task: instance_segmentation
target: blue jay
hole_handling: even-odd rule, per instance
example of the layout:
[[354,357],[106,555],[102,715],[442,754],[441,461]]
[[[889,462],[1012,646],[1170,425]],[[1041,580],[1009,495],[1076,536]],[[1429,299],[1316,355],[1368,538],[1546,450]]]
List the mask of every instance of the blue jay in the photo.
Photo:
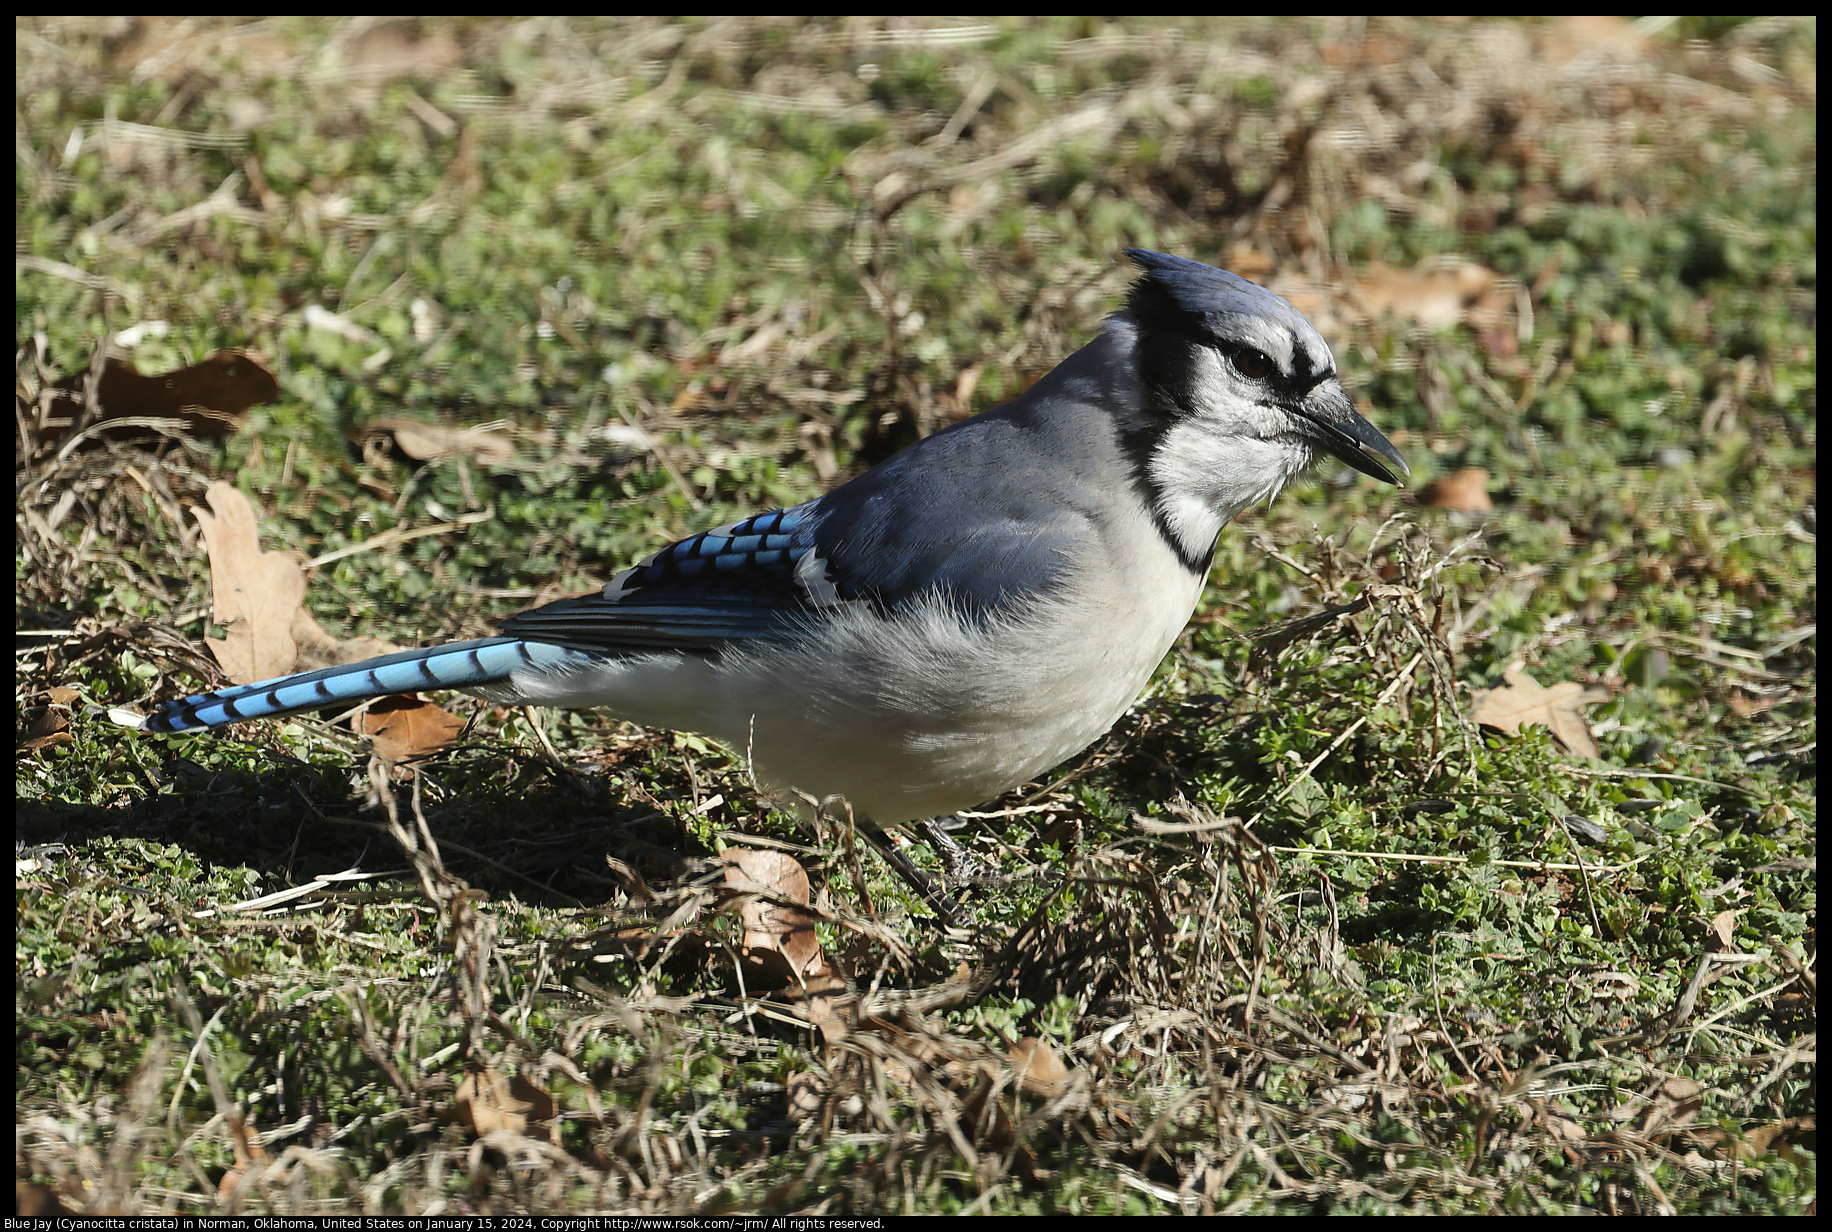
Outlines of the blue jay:
[[695,534],[622,571],[597,593],[553,602],[507,619],[498,636],[416,650],[167,702],[143,721],[149,732],[182,732],[421,689],[449,688],[509,704],[602,708],[638,724],[708,734],[748,758],[764,786],[846,798],[860,821],[879,829],[932,818],[990,799],[1073,756],[1107,731],[1131,705],[1194,611],[1221,528],[1246,506],[1270,499],[1324,454],[1389,484],[1409,471],[1398,450],[1350,406],[1324,338],[1288,301],[1236,275],[1181,257],[1128,249],[1143,274],[1099,335],[1011,402],[941,430],[817,499]]

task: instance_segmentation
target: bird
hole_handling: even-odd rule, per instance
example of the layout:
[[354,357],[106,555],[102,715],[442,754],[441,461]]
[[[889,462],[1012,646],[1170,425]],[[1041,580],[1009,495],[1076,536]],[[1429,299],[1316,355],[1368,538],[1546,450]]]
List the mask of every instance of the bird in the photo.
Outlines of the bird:
[[[1388,484],[1410,473],[1397,448],[1350,404],[1326,340],[1290,302],[1246,278],[1192,259],[1129,247],[1139,275],[1095,337],[1010,401],[939,430],[815,499],[692,534],[618,573],[598,592],[548,603],[502,620],[499,635],[418,649],[169,701],[142,719],[143,730],[174,734],[424,689],[451,689],[507,704],[600,709],[641,725],[710,735],[747,759],[762,788],[845,799],[861,829],[911,875],[884,837],[894,828],[943,817],[993,798],[1066,761],[1104,735],[1134,703],[1195,610],[1223,526],[1327,457]],[[957,912],[953,899],[917,885],[931,900]]]

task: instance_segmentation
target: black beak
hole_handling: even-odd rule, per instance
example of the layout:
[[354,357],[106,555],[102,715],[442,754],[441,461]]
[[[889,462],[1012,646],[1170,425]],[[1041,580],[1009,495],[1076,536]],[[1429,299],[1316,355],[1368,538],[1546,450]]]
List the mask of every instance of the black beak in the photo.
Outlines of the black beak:
[[1400,484],[1403,476],[1409,476],[1409,468],[1400,453],[1382,433],[1355,411],[1338,381],[1329,379],[1318,384],[1303,401],[1290,409],[1313,428],[1312,439],[1316,449],[1340,460],[1361,473],[1388,483]]

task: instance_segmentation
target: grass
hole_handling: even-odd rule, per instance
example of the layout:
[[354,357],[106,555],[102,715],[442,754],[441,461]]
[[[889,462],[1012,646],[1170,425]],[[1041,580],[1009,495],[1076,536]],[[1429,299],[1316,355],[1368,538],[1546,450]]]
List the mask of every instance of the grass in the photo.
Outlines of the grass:
[[[258,354],[282,390],[225,437],[59,451],[56,432],[21,436],[16,577],[20,606],[16,995],[19,1171],[34,1201],[86,1213],[534,1213],[1801,1212],[1815,1202],[1816,23],[1329,22],[405,21],[43,19],[17,27],[17,385],[27,426],[41,386],[88,369],[111,333],[148,322],[130,362],[153,375],[235,346]],[[697,738],[637,730],[592,713],[482,713],[463,743],[404,780],[374,775],[350,733],[306,718],[183,740],[122,731],[98,713],[196,690],[210,575],[188,507],[224,477],[255,501],[264,548],[318,559],[305,599],[327,631],[414,644],[487,632],[492,618],[592,584],[669,538],[813,495],[957,415],[997,404],[1081,343],[1124,293],[1129,243],[1224,263],[1292,295],[1327,330],[1355,399],[1414,465],[1410,494],[1327,472],[1224,531],[1207,599],[1145,698],[1098,747],[977,817],[962,839],[1006,879],[964,889],[979,927],[944,934],[833,826],[815,831],[758,800],[741,758]],[[793,849],[819,889],[816,932],[858,997],[849,1026],[755,985],[737,918],[713,911],[718,851],[758,840]],[[1474,701],[1509,669],[1608,690],[1585,714],[1601,758],[1471,724]],[[366,429],[388,414],[498,430],[513,454],[416,462]],[[1488,273],[1499,296],[1425,324],[1393,275],[1458,260]],[[1471,466],[1487,470],[1492,512],[1435,505],[1423,484]],[[1036,1039],[1067,1067],[1054,1084],[1017,1064]],[[354,338],[313,327],[312,307],[362,328]],[[476,1095],[491,1074],[525,1083],[515,1098]]]

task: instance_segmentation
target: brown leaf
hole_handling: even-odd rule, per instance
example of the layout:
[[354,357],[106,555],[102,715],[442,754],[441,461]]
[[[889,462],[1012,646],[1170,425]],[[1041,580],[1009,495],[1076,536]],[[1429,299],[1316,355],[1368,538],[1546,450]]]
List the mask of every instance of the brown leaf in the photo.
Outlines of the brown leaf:
[[819,1114],[824,1105],[828,1091],[828,1079],[808,1071],[801,1071],[790,1075],[787,1084],[787,1114],[790,1121],[799,1124]]
[[75,738],[69,731],[69,714],[82,695],[80,690],[66,686],[49,686],[44,691],[48,703],[46,709],[30,723],[26,737],[18,745],[16,751],[33,752],[43,748],[70,743]]
[[1816,1116],[1806,1116],[1756,1124],[1745,1128],[1734,1136],[1716,1127],[1704,1126],[1695,1130],[1695,1136],[1708,1145],[1717,1148],[1717,1155],[1753,1161],[1772,1152],[1798,1165],[1801,1158],[1791,1145],[1796,1141],[1811,1141],[1816,1134]]
[[352,726],[360,734],[370,738],[377,753],[388,761],[399,764],[427,755],[451,744],[466,727],[464,719],[413,695],[393,695],[372,701],[365,711],[355,716]]
[[942,390],[937,392],[937,399],[949,421],[965,418],[972,413],[971,399],[983,374],[984,365],[976,363],[958,372],[953,391]]
[[1745,718],[1772,708],[1782,700],[1782,696],[1765,696],[1755,692],[1747,687],[1741,686],[1732,689],[1726,700],[1728,708],[1733,715],[1739,718]]
[[1652,36],[1631,21],[1613,15],[1581,15],[1551,19],[1537,31],[1537,39],[1546,61],[1553,65],[1562,65],[1579,57],[1597,57],[1600,47],[1606,46],[1636,55]]
[[[105,360],[97,394],[99,409],[98,423],[129,418],[180,420],[191,435],[206,440],[222,439],[236,429],[250,406],[274,401],[279,393],[276,377],[248,355],[227,350],[194,365],[151,376],[142,375],[125,362],[112,358]],[[56,415],[73,420],[81,414],[88,375],[85,371],[57,383]],[[155,435],[151,428],[139,424],[111,427],[98,436],[116,440]]]
[[334,638],[319,625],[308,608],[301,606],[295,614],[290,630],[297,647],[297,670],[303,671],[355,663],[397,652],[403,648],[383,639],[366,636],[359,636],[342,640]]
[[215,622],[229,626],[226,639],[205,638],[206,644],[232,682],[246,684],[287,674],[297,665],[297,647],[290,630],[305,593],[305,576],[298,565],[281,554],[260,551],[254,510],[245,496],[221,479],[210,486],[205,497],[214,513],[193,506],[210,559]]
[[238,1115],[229,1118],[229,1136],[234,1156],[234,1163],[220,1180],[218,1190],[219,1199],[228,1200],[240,1184],[245,1174],[268,1166],[272,1161],[268,1152],[256,1140],[246,1120]]
[[1595,686],[1587,688],[1574,682],[1562,682],[1549,689],[1541,686],[1522,670],[1504,671],[1505,686],[1486,691],[1476,699],[1473,717],[1478,724],[1516,735],[1524,724],[1550,727],[1556,743],[1567,752],[1594,760],[1600,758],[1600,752],[1579,707],[1609,700],[1608,690]]
[[1485,512],[1494,509],[1486,489],[1491,475],[1483,468],[1465,468],[1434,480],[1418,491],[1417,499],[1420,506],[1441,508],[1464,512]]
[[831,1047],[861,1028],[878,1029],[886,1025],[878,1019],[859,1021],[859,1002],[842,975],[828,963],[824,962],[819,968],[803,977],[798,987],[785,994],[792,999],[800,997],[800,1002],[794,1007],[801,1016],[821,1030],[825,1042]]
[[397,448],[414,461],[430,461],[453,455],[465,456],[486,465],[501,465],[515,460],[515,448],[508,439],[499,434],[480,427],[458,428],[442,424],[419,421],[400,416],[391,416],[377,420],[365,427],[364,435],[391,434]]
[[[744,956],[780,982],[792,982],[821,968],[823,959],[811,918],[805,913],[762,898],[749,898],[740,905]],[[733,892],[754,894],[763,893],[804,905],[810,902],[810,887],[806,873],[795,859],[781,852],[733,848],[724,853],[726,886]]]
[[1073,1071],[1047,1041],[1033,1037],[1025,1037],[1013,1044],[1009,1051],[1010,1059],[1019,1072],[1021,1088],[1027,1093],[1044,1098],[1054,1098],[1068,1091]]
[[57,1192],[44,1185],[32,1183],[16,1178],[16,1216],[44,1218],[45,1222],[40,1226],[51,1227],[50,1216],[78,1216],[86,1214],[94,1215],[102,1212],[89,1212],[67,1204]]
[[33,720],[28,729],[26,738],[18,744],[17,751],[34,752],[46,747],[71,743],[75,737],[68,731],[68,719],[63,707],[51,706]]
[[961,1092],[961,1122],[978,1145],[1000,1151],[1009,1150],[1015,1143],[1015,1125],[1006,1099],[992,1099],[997,1086],[996,1074],[982,1061],[976,1062],[963,1059],[948,1063],[946,1068]]
[[459,1125],[481,1136],[499,1129],[532,1137],[555,1139],[557,1127],[549,1126],[530,1127],[531,1123],[551,1121],[557,1107],[551,1095],[520,1075],[507,1079],[490,1068],[469,1072],[459,1085],[453,1106],[440,1116],[445,1123]]
[[1734,935],[1737,918],[1744,910],[1735,908],[1722,911],[1712,918],[1708,926],[1709,931],[1716,944],[1713,948],[1722,953],[1735,953],[1740,948],[1735,944]]
[[1563,1117],[1551,1112],[1542,1112],[1542,1124],[1555,1136],[1574,1143],[1580,1143],[1586,1141],[1589,1135],[1583,1124],[1575,1120]]
[[1229,246],[1225,268],[1253,281],[1265,283],[1277,269],[1277,264],[1267,252],[1246,241],[1238,241]]
[[1703,1085],[1694,1080],[1673,1075],[1666,1079],[1651,1101],[1643,1119],[1641,1131],[1645,1136],[1685,1126],[1695,1120],[1703,1105]]
[[1497,286],[1499,274],[1471,262],[1439,263],[1424,269],[1402,270],[1375,260],[1360,276],[1353,292],[1372,318],[1389,313],[1430,329],[1467,322],[1478,327],[1491,326],[1512,306],[1513,296]]

